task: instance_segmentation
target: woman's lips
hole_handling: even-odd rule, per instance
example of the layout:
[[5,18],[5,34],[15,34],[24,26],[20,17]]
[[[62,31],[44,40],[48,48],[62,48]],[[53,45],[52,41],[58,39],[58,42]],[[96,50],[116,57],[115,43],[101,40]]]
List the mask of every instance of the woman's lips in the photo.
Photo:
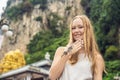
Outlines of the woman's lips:
[[73,37],[78,38],[82,37],[80,36],[82,35],[76,35]]

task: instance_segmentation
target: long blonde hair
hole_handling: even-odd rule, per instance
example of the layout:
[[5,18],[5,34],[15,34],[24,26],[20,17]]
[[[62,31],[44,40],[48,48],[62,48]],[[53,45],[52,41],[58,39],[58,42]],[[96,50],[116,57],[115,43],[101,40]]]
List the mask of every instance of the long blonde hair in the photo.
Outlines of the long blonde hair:
[[[70,25],[70,36],[69,43],[67,44],[72,44],[74,42],[72,34],[72,24],[73,20],[77,19],[75,18],[80,18],[82,20],[84,28],[84,40],[83,38],[84,41],[85,55],[89,57],[88,58],[92,61],[92,69],[93,73],[96,72],[95,67],[96,69],[95,63],[96,59],[96,55],[99,54],[100,54],[97,43],[95,39],[93,27],[91,24],[90,20],[89,19],[86,15],[77,15],[79,16],[75,16],[72,21]],[[71,64],[75,64],[78,60],[78,53],[79,55],[78,51],[76,54],[72,55],[70,59],[69,60]]]

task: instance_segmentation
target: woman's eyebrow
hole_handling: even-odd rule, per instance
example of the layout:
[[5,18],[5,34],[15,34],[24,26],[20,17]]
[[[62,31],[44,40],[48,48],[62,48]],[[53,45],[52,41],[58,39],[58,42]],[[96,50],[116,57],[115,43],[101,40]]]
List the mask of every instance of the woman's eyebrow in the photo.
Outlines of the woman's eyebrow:
[[72,25],[71,27],[76,27]]
[[83,27],[84,26],[80,24],[77,26],[79,26]]

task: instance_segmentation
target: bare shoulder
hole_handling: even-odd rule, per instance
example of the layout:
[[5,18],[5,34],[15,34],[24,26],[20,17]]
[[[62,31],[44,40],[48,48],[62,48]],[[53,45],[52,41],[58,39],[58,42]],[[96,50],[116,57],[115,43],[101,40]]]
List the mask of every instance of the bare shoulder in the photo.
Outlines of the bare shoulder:
[[55,53],[55,55],[60,56],[62,55],[65,48],[65,47],[60,46],[62,47],[58,47]]
[[66,48],[62,46],[60,47],[58,47],[57,50],[64,50]]
[[103,58],[101,54],[97,52],[99,54],[96,55],[97,61],[99,61],[103,60]]

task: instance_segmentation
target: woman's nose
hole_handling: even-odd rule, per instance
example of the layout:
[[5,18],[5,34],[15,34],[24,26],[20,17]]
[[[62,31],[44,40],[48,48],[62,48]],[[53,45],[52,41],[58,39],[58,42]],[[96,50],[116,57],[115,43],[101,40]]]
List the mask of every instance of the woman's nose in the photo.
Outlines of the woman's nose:
[[75,32],[81,31],[79,29],[79,28],[75,28]]

